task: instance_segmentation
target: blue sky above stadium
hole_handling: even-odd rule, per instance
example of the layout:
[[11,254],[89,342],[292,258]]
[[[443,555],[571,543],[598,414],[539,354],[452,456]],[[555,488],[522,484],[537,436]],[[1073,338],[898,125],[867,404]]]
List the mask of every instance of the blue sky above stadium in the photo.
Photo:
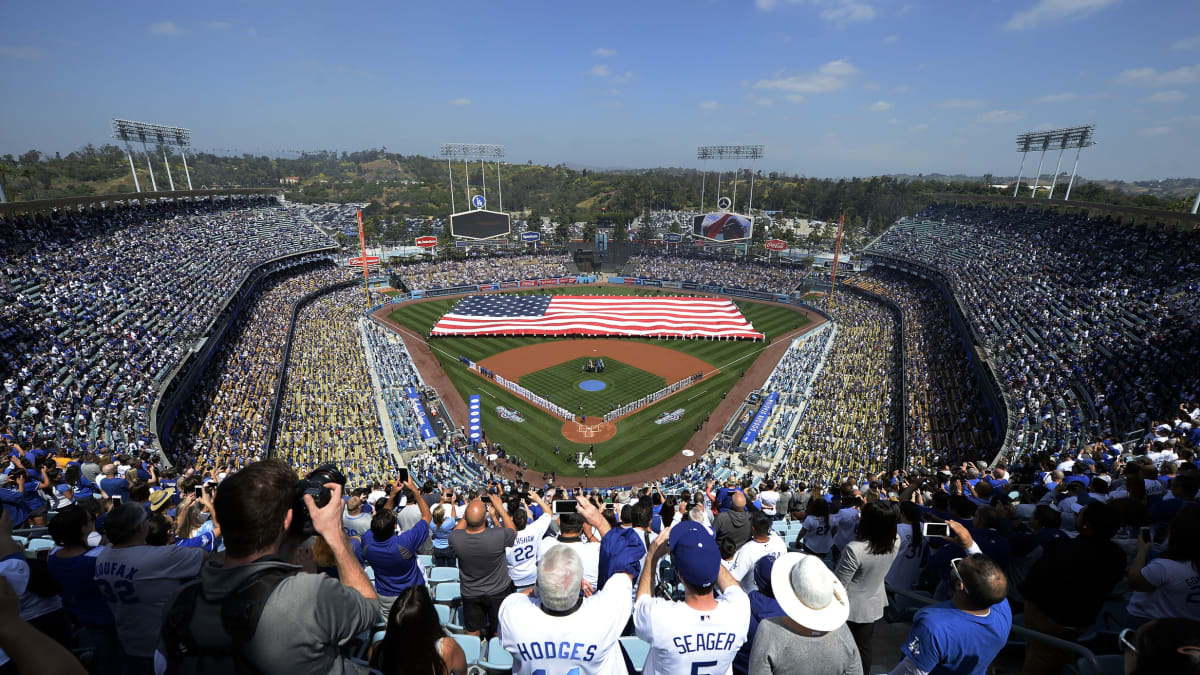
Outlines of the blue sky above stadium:
[[1196,149],[1200,143],[1200,6],[1193,0],[1037,0],[949,2],[926,0],[714,0],[709,2],[331,3],[79,3],[66,11],[59,3],[8,3],[0,30],[0,62],[7,94],[0,101],[0,153],[69,151],[87,143],[106,143],[111,116],[191,127],[196,148],[261,153],[294,150],[386,148],[395,152],[434,154],[443,140],[507,144],[509,160],[607,167],[695,165],[695,145],[752,142],[768,146],[760,168],[820,176],[931,172],[1011,175],[1017,168],[1014,136],[1022,131],[1095,123],[1099,145],[1085,152],[1080,172],[1085,176],[1131,179],[1197,175]]

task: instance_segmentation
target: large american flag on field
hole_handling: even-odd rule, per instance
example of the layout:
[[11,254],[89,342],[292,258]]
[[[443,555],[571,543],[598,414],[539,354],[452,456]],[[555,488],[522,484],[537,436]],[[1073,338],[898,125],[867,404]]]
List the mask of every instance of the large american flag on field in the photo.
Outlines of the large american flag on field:
[[523,295],[496,294],[471,296],[460,301],[433,326],[433,336],[569,335],[763,339],[763,334],[757,331],[730,300],[717,298],[600,296]]

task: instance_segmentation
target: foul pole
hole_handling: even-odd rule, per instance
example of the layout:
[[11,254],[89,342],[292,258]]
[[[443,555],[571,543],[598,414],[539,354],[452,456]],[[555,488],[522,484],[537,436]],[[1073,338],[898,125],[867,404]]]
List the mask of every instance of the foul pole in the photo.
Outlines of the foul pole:
[[838,234],[836,238],[829,296],[827,303],[827,312],[831,312],[833,307],[834,295],[837,271],[840,257],[840,249],[843,235],[844,219],[844,212],[839,218]]
[[363,221],[361,208],[357,212],[357,219],[361,251],[361,261],[364,279],[365,306],[370,308],[370,298],[368,280],[368,272],[367,259],[365,245],[365,238]]

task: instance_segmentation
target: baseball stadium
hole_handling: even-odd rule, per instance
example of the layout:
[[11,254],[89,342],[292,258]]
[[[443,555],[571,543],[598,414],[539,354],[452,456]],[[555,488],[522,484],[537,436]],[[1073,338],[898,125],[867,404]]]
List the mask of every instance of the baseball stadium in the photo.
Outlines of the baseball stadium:
[[[391,3],[372,7],[218,2],[200,7],[12,5],[0,27],[0,64],[8,75],[0,160],[0,675],[404,674],[409,675],[1200,675],[1200,179],[1191,178],[1200,120],[1186,108],[1200,92],[1195,3],[1057,0],[929,5],[842,0],[667,3],[605,3]],[[737,49],[695,48],[696,36],[720,35]]]

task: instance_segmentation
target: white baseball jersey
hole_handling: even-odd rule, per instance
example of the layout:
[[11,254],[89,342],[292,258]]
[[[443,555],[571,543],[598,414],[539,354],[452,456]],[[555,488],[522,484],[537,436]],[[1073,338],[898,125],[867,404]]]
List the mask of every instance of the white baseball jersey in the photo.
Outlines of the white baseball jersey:
[[838,530],[834,535],[834,544],[841,550],[845,549],[849,543],[855,540],[857,532],[857,528],[860,517],[860,512],[855,508],[846,506],[830,517],[831,520]]
[[541,541],[552,522],[552,518],[548,513],[544,513],[539,517],[526,525],[526,527],[517,533],[512,546],[505,549],[509,575],[515,586],[529,586],[536,582],[538,561]]
[[143,546],[118,549],[107,548],[97,557],[95,579],[114,616],[118,635],[125,651],[130,656],[151,657],[157,647],[168,600],[174,595],[183,582],[197,576],[203,563],[204,553],[202,549],[171,546]]
[[553,674],[600,675],[625,675],[626,671],[618,639],[626,624],[631,611],[632,582],[628,574],[616,574],[609,580],[604,589],[585,599],[577,610],[564,616],[552,616],[543,611],[538,600],[521,593],[511,594],[503,602],[499,611],[502,645],[514,658],[513,675]]
[[742,589],[748,593],[758,589],[755,579],[754,569],[759,560],[764,557],[775,558],[787,553],[787,545],[780,536],[771,531],[766,542],[758,542],[752,538],[743,545],[736,553],[729,569],[732,576],[739,581]]
[[370,525],[373,515],[368,513],[362,512],[356,516],[349,515],[348,509],[344,509],[343,514],[343,527],[348,537],[362,537],[370,529]]
[[597,586],[600,546],[600,542],[574,541],[563,541],[559,538],[545,538],[541,540],[538,556],[538,561],[553,547],[557,545],[572,546],[581,559],[585,578],[593,587]]
[[750,605],[748,596],[738,586],[733,586],[717,598],[717,608],[709,611],[696,610],[683,603],[645,596],[640,597],[635,604],[634,619],[637,636],[651,645],[643,671],[645,674],[726,675],[732,673],[732,663],[736,653],[745,640],[750,620]]

